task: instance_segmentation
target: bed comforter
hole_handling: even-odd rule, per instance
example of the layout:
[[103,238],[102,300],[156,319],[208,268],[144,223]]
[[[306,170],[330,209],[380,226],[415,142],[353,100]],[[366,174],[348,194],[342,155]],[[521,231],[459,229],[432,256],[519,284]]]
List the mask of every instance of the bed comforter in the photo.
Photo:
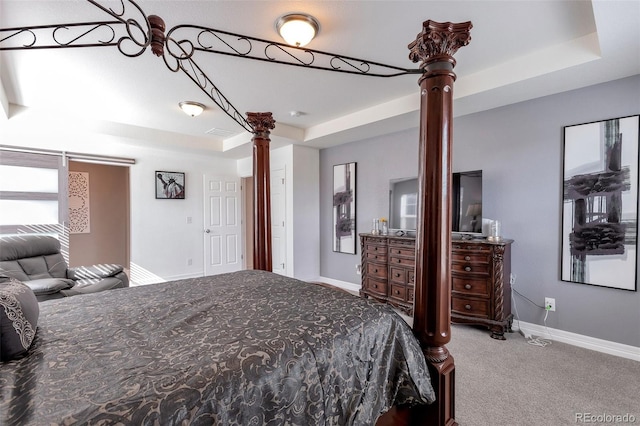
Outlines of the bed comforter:
[[427,367],[419,346],[409,327],[391,308],[349,294],[262,271],[243,271],[235,273],[121,289],[40,303],[41,312],[35,341],[25,358],[0,364],[0,425],[50,424],[201,425],[373,425],[378,416],[396,404],[430,403],[434,398]]

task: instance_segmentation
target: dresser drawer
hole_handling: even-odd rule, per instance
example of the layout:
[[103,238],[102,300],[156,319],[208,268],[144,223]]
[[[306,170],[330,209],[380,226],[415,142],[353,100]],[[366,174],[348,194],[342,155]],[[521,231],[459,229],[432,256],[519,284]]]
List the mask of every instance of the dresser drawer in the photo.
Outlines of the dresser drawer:
[[386,253],[373,253],[367,252],[366,255],[367,261],[379,262],[386,263],[387,259]]
[[468,298],[453,296],[452,299],[452,312],[470,316],[474,316],[479,317],[488,318],[489,314],[489,300],[481,299]]
[[387,247],[383,245],[377,245],[367,244],[366,247],[365,252],[367,260],[373,261],[386,262],[387,260]]
[[458,252],[463,251],[471,253],[490,253],[492,249],[490,245],[485,244],[456,242],[452,242],[452,254],[456,254]]
[[390,274],[389,278],[392,283],[396,283],[401,285],[405,285],[407,282],[407,270],[403,268],[391,267],[390,270]]
[[414,301],[414,289],[410,287],[408,288],[407,289],[407,302],[409,303],[413,303]]
[[392,284],[390,285],[391,289],[390,296],[391,298],[402,302],[406,301],[406,287],[403,285],[396,285]]
[[490,264],[490,255],[483,253],[476,253],[459,251],[457,252],[452,252],[452,258],[451,256],[452,261],[457,262],[465,262],[471,263]]
[[366,284],[366,290],[370,291],[370,292],[378,294],[382,296],[386,296],[387,294],[387,286],[386,282],[373,279],[367,279]]
[[372,245],[377,245],[386,247],[387,245],[387,239],[386,237],[376,236],[368,235],[370,236],[366,236],[362,237],[362,243],[367,246]]
[[489,275],[490,269],[488,264],[475,263],[463,262],[458,262],[454,261],[451,265],[451,269],[452,273],[473,273],[478,274]]
[[475,296],[490,297],[490,286],[487,279],[476,279],[452,274],[452,293],[460,293],[469,296]]
[[415,246],[389,246],[389,254],[393,256],[393,255],[403,257],[415,258]]
[[389,262],[390,266],[404,266],[413,268],[415,265],[415,259],[413,258],[408,258],[396,257],[392,255],[391,255],[389,259]]
[[387,270],[386,265],[380,264],[368,263],[366,273],[367,271],[367,277],[379,278],[380,279],[386,280],[387,278]]

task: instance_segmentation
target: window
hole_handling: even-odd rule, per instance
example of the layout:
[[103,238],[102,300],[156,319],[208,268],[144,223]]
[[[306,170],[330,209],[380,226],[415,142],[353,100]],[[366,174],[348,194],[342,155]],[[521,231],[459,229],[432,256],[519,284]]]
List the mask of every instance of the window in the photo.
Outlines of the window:
[[68,253],[68,236],[65,226],[68,214],[67,185],[67,166],[60,155],[53,155],[5,150],[0,150],[0,234],[4,235],[27,234],[48,234],[57,237],[61,242],[63,255]]

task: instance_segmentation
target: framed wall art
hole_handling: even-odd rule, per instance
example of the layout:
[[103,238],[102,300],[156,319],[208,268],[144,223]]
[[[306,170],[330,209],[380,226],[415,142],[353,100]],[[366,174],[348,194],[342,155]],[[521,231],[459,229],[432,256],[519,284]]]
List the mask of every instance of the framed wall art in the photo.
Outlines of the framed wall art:
[[342,253],[355,254],[357,245],[356,230],[356,163],[352,162],[333,166],[333,251]]
[[594,285],[637,292],[637,269],[638,179],[640,115],[636,115],[564,127],[562,229],[562,254],[561,277],[562,281]]
[[185,173],[181,172],[157,171],[155,173],[155,199],[185,199]]

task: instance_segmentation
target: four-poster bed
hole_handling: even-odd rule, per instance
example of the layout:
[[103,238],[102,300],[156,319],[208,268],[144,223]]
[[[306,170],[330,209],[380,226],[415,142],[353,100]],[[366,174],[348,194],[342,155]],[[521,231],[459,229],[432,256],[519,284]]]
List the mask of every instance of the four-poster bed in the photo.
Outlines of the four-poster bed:
[[[391,403],[396,405],[378,420],[377,425],[426,424],[455,425],[454,398],[455,369],[453,359],[444,345],[450,341],[450,260],[449,256],[451,240],[449,212],[451,202],[450,189],[452,110],[452,90],[455,77],[453,70],[455,63],[453,56],[459,47],[466,45],[469,41],[470,22],[458,24],[425,21],[420,35],[409,45],[411,61],[421,62],[420,70],[401,70],[401,74],[420,73],[419,82],[421,97],[421,105],[419,163],[419,206],[420,222],[418,226],[416,242],[416,288],[413,325],[413,332],[420,346],[415,346],[415,339],[402,344],[397,357],[402,365],[393,365],[390,369],[395,371],[383,377],[383,382],[374,382],[373,377],[369,377],[364,381],[386,389],[390,386],[395,390],[389,395],[385,392],[373,397],[358,388],[343,388],[335,386],[341,393],[338,399],[359,392],[363,392],[363,404],[356,409],[356,413],[367,409],[376,410],[378,414],[388,410]],[[203,72],[201,78],[194,79],[183,64],[187,63],[194,69],[201,71],[192,58],[195,49],[183,40],[177,42],[170,35],[185,26],[174,27],[165,35],[164,21],[156,16],[144,17],[148,28],[147,34],[142,42],[136,42],[130,28],[131,22],[114,15],[120,21],[126,25],[131,40],[140,47],[140,55],[149,44],[154,54],[162,56],[167,66],[173,71],[181,70],[186,74],[224,111],[240,125],[251,132],[253,136],[254,194],[254,231],[254,269],[271,272],[270,198],[269,189],[269,134],[275,123],[270,113],[248,113],[246,120],[218,90]],[[37,403],[35,409],[41,404],[51,407],[46,401],[38,400],[43,397],[37,394],[31,395],[34,390],[29,381],[38,380],[38,370],[42,367],[35,361],[29,361],[36,357],[32,354],[21,360],[12,361],[4,366],[0,379],[0,383],[8,394],[3,393],[0,399],[0,407],[6,409],[9,421],[34,420],[40,415],[50,414],[54,419],[59,413],[55,410],[50,413],[29,413],[29,409],[33,410],[34,398]],[[143,422],[151,423],[161,420],[174,424],[190,419],[195,422],[216,421],[234,423],[218,411],[224,409],[217,406],[204,417],[190,417],[189,407],[195,403],[185,395],[173,396],[177,399],[166,403],[176,405],[177,409],[167,409],[170,414],[167,418],[162,406],[164,400],[154,401],[153,397],[162,397],[163,392],[140,395],[138,391],[142,383],[147,386],[173,389],[183,383],[174,375],[167,373],[160,382],[155,384],[146,377],[136,381],[128,381],[122,390],[124,394],[130,394],[142,399],[138,401],[144,412]],[[138,412],[120,400],[103,402],[100,398],[95,399],[88,398],[94,410],[98,406],[98,412],[84,406],[85,411],[75,412],[65,420],[83,419],[104,420],[129,418],[133,423]],[[379,320],[361,304],[374,304],[360,299],[353,299],[349,302],[341,299],[336,301],[337,296],[326,293],[309,299],[314,300],[330,299],[339,305],[348,305],[345,315],[354,309],[362,309],[362,314],[352,323],[363,329],[363,334],[358,336],[358,344],[350,343],[349,352],[368,341],[362,336],[369,336],[367,318],[376,323],[382,324],[388,321],[392,321],[391,328],[403,327],[386,317]],[[277,287],[281,285],[294,292],[303,291],[299,281],[283,278],[275,286],[261,288],[261,284],[275,279],[261,272],[254,272],[247,276],[237,277],[210,278],[224,285],[221,280],[226,280],[240,287],[247,282],[258,283],[247,290],[252,293],[259,293],[267,289],[272,292],[283,291]],[[77,305],[64,301],[58,306],[51,304],[42,307],[53,318],[57,317],[62,321],[68,315],[77,315]],[[182,369],[183,376],[189,379],[190,361],[189,356],[195,357],[197,352],[189,352],[183,358],[180,351],[173,351],[172,355],[182,360],[176,364],[165,358],[172,372]],[[51,323],[40,335],[40,339],[36,336],[34,353],[41,360],[47,360],[46,345],[46,338],[55,334],[55,328]],[[428,405],[421,405],[432,400],[430,392],[420,381],[429,376],[420,371],[421,365],[428,366],[432,386],[435,393],[435,403]],[[256,324],[244,329],[238,333],[258,334],[274,326],[272,322],[260,325]],[[111,346],[105,346],[110,353],[104,354],[97,346],[92,348],[98,358],[102,354],[123,362],[117,349]],[[151,303],[157,303],[150,294],[152,290],[144,289],[132,289],[138,293],[132,296],[135,300],[147,299]],[[199,325],[218,320],[217,312],[212,318],[207,317],[202,324],[198,321],[204,312],[198,310],[188,322],[192,320]],[[103,303],[97,298],[87,298],[85,309],[95,309]],[[129,297],[121,292],[114,292],[110,297],[119,301],[110,306],[114,308]],[[359,417],[355,414],[349,414],[345,419],[352,422],[355,417],[362,424],[370,424],[372,419],[367,417]],[[163,337],[180,335],[182,325],[178,325],[175,329],[167,329]],[[164,285],[159,289],[167,294],[174,294],[176,286]],[[267,397],[272,398],[278,393],[271,388],[266,395],[252,394],[252,398]],[[97,384],[102,392],[107,387],[99,385],[106,383],[112,386],[123,386],[123,383],[114,383],[104,380]],[[233,398],[226,394],[213,392],[214,400]],[[371,370],[361,372],[348,370],[344,375],[373,374]],[[346,325],[341,320],[328,326],[342,330]],[[200,303],[190,299],[177,299],[186,306]],[[206,304],[207,313],[225,306]],[[87,378],[95,381],[96,370],[87,370]],[[335,365],[319,363],[320,368],[338,369]],[[238,382],[229,381],[236,386],[251,386],[242,380]],[[338,408],[330,414],[337,416],[348,409]],[[252,301],[256,308],[267,299],[262,298]],[[140,32],[145,32],[142,25],[136,24],[131,27]],[[61,362],[70,362],[69,358],[58,353]],[[125,315],[116,319],[125,322],[133,319]],[[51,367],[48,378],[53,380],[52,375],[56,374],[55,367]],[[407,336],[401,333],[393,339],[407,340]],[[271,420],[278,424],[284,418],[276,416]],[[383,306],[376,306],[376,311],[391,309]],[[151,346],[161,353],[165,349],[160,346]],[[199,379],[203,380],[212,372],[208,370]],[[116,328],[117,333],[128,333],[126,329]],[[249,371],[259,370],[257,366],[249,365]],[[205,399],[201,404],[215,405],[209,400]],[[279,43],[267,42],[279,48],[284,48]],[[151,361],[163,364],[163,360],[157,360],[150,356]],[[417,386],[408,386],[407,381],[415,381]],[[329,54],[344,60],[355,59]],[[285,318],[279,317],[273,321],[286,322]],[[273,307],[273,312],[283,309],[283,306]],[[229,319],[229,324],[234,324],[239,319]],[[414,350],[419,347],[419,355],[417,360]],[[126,352],[131,358],[140,354]],[[21,409],[27,409],[27,414],[16,412]],[[178,408],[188,400],[187,408]],[[118,407],[122,408],[121,412],[110,412]],[[115,44],[121,49],[122,38]],[[304,315],[299,312],[293,312],[291,316]],[[93,1],[87,0],[91,3],[108,12]],[[142,309],[144,315],[151,315],[149,311]],[[170,309],[165,306],[157,305],[159,309]],[[300,307],[302,302],[290,301]],[[70,333],[70,330],[60,330],[61,333]],[[283,350],[289,344],[281,343],[285,346],[278,348]],[[312,386],[306,382],[302,382],[302,386]],[[247,37],[257,42],[266,41]],[[247,307],[236,306],[237,309],[247,309]],[[100,311],[102,315],[109,316],[107,312]],[[212,31],[216,30],[199,28],[199,30]],[[234,293],[236,299],[244,298]],[[260,316],[251,318],[258,322]],[[197,282],[195,286],[201,286],[203,282]],[[305,328],[308,324],[296,324]],[[379,355],[383,359],[389,353]],[[323,409],[328,409],[329,404],[325,404]],[[193,291],[189,286],[185,292]],[[25,30],[18,29],[17,35]],[[337,311],[333,311],[333,315],[339,315]],[[306,406],[296,408],[306,410]],[[322,410],[315,406],[312,410]],[[166,55],[165,46],[170,53]],[[135,328],[135,322],[129,325]],[[153,374],[148,369],[146,374]],[[283,380],[288,380],[286,373]],[[257,375],[256,380],[263,380]],[[267,419],[257,414],[258,418]],[[371,63],[385,67],[386,65]],[[92,333],[96,329],[88,329]],[[305,339],[297,335],[297,339]],[[103,375],[109,373],[102,370]],[[56,361],[48,360],[49,364]],[[372,339],[369,343],[378,341]],[[235,355],[240,357],[240,351]],[[378,355],[371,353],[374,358]],[[87,358],[86,363],[92,362]],[[388,339],[388,335],[381,338]],[[344,363],[344,359],[337,360]],[[227,291],[232,292],[229,286]],[[70,347],[65,346],[68,352]],[[380,399],[377,403],[371,402]],[[131,361],[128,357],[126,363]]]

